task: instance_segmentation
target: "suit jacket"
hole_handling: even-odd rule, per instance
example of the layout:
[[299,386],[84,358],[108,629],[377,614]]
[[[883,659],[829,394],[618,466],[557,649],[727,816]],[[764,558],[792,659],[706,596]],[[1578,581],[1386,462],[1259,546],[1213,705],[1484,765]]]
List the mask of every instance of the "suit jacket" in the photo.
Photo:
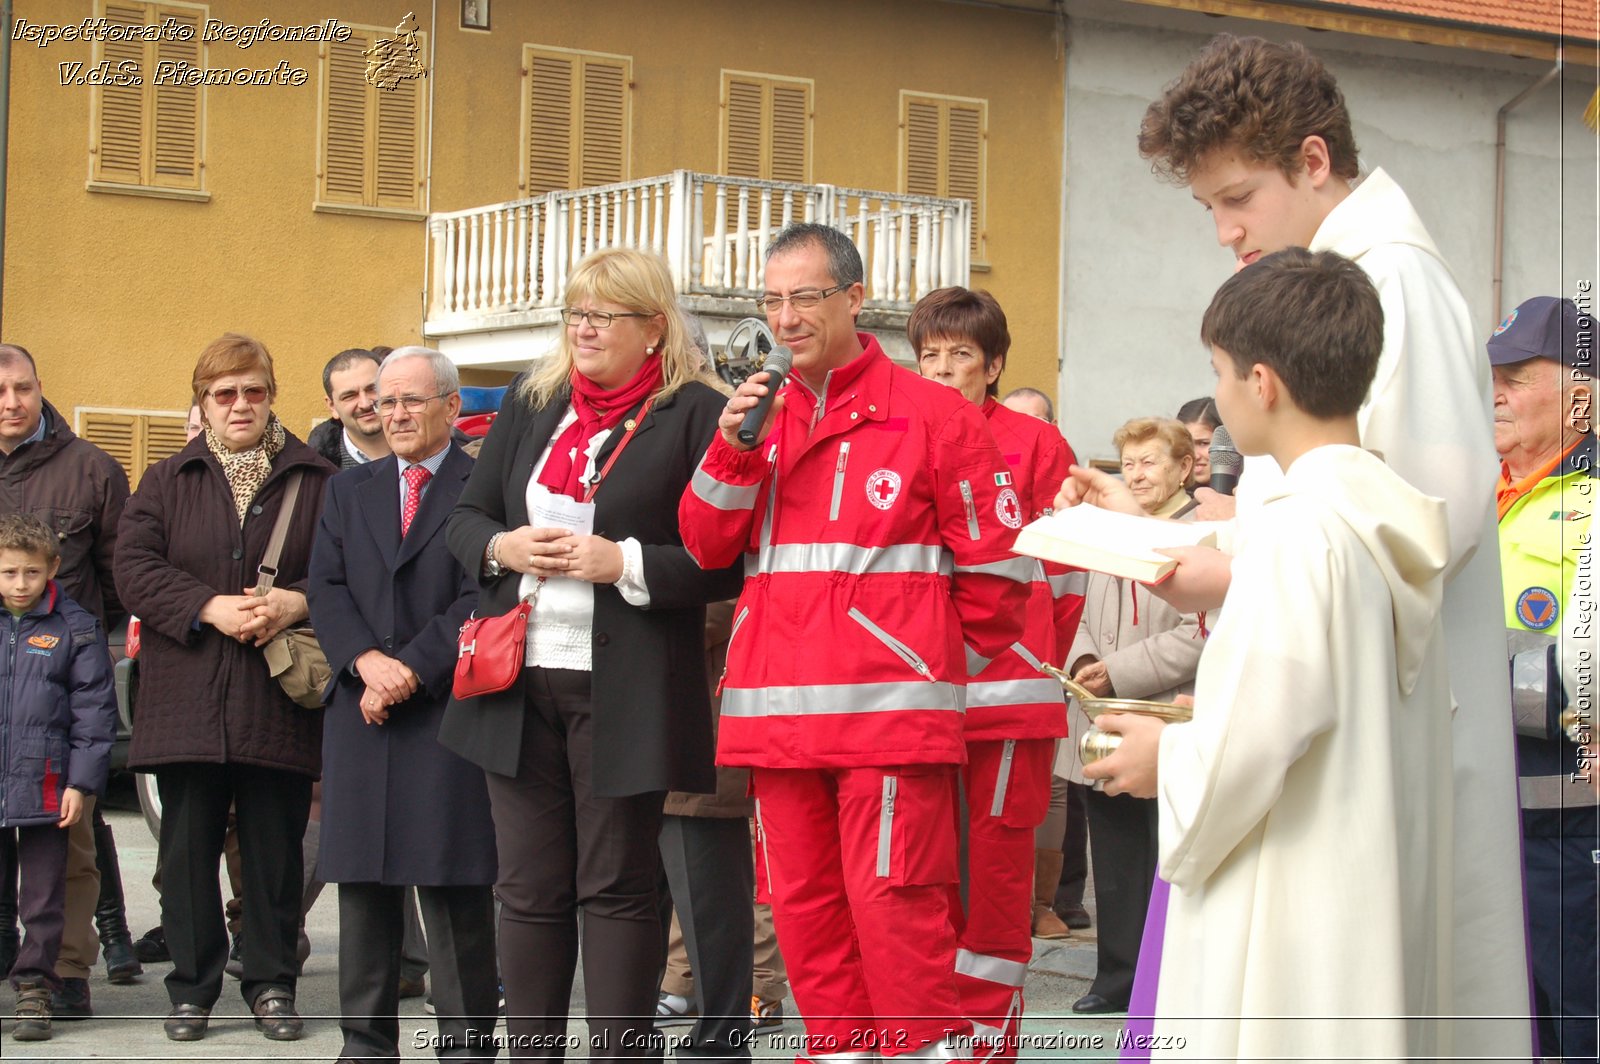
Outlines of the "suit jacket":
[[[440,745],[436,738],[451,686],[459,627],[477,605],[477,587],[446,547],[444,527],[474,465],[454,443],[427,489],[409,531],[402,540],[397,459],[392,456],[344,471],[329,481],[311,561],[309,595],[313,623],[333,671],[324,718],[322,812],[318,875],[325,881],[447,886],[492,884],[496,871],[496,852],[484,776],[476,767]],[[391,707],[384,725],[366,725],[358,705],[365,686],[350,667],[369,648],[400,659],[418,675],[422,687],[409,700]]]
[[[644,579],[652,600],[647,610],[631,606],[612,585],[595,585],[592,636],[592,693],[595,759],[592,776],[597,796],[616,797],[665,790],[708,792],[714,790],[713,745],[703,648],[705,603],[735,597],[743,581],[742,560],[726,569],[703,571],[684,548],[678,528],[677,505],[714,433],[724,398],[705,384],[692,383],[654,404],[596,493],[595,533],[615,541],[631,537],[642,544]],[[487,542],[494,533],[528,524],[526,491],[532,472],[569,404],[565,391],[537,410],[511,396],[492,426],[463,495],[446,528],[451,551],[470,573],[479,574]],[[508,776],[516,774],[521,749],[524,707],[521,684],[505,692],[450,702],[439,740],[486,770]],[[487,616],[508,612],[517,600],[520,574],[511,572],[484,583],[479,611]],[[625,434],[620,429],[610,435],[597,458],[602,468]]]

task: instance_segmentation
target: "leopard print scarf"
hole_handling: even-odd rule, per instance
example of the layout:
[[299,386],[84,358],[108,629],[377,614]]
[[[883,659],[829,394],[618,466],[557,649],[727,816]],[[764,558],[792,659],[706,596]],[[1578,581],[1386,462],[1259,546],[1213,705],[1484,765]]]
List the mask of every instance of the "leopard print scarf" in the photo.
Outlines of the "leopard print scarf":
[[270,475],[272,459],[284,448],[286,437],[285,428],[273,413],[262,438],[256,446],[242,451],[230,451],[208,423],[204,431],[207,446],[220,463],[232,492],[241,527],[252,502]]

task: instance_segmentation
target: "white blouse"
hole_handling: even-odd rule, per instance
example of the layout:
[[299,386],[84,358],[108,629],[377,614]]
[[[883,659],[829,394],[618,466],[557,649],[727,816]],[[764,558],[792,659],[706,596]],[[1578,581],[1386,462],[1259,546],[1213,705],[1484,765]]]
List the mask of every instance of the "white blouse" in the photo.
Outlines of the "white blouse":
[[[592,670],[592,631],[594,608],[594,588],[590,582],[558,574],[547,577],[531,612],[525,650],[525,665],[587,671]],[[632,537],[617,542],[623,553],[623,572],[615,586],[629,604],[642,608],[649,606],[650,596],[644,581],[641,544]],[[569,406],[532,471],[525,493],[530,514],[552,493],[538,479],[552,452],[555,441],[576,419],[576,412]],[[586,449],[583,482],[588,484],[598,475],[596,457],[612,431],[604,429],[593,436]],[[519,597],[532,593],[539,579],[532,574],[523,574],[519,586]]]

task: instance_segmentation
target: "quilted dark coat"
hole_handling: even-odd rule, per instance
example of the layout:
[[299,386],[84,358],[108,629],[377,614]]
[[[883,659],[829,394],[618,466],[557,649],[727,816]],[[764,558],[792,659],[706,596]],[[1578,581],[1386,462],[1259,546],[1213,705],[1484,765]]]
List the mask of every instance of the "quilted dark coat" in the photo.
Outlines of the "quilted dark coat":
[[244,763],[318,777],[323,715],[296,706],[270,676],[261,649],[228,639],[210,625],[198,624],[199,609],[215,594],[240,594],[253,584],[283,498],[287,473],[299,468],[305,474],[279,566],[278,587],[304,589],[325,483],[334,469],[291,434],[241,527],[224,473],[201,436],[147,471],[123,513],[115,556],[115,582],[123,601],[142,621],[140,687],[129,766],[140,771],[180,762]]

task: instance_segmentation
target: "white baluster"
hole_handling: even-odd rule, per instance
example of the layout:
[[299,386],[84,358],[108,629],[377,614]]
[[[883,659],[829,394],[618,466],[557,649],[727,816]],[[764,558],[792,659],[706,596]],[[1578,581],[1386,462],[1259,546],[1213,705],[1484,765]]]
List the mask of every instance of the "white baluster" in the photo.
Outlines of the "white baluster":
[[[877,299],[887,298],[886,277],[887,262],[886,261],[885,219],[881,212],[870,223],[872,238],[869,250],[869,260],[871,264],[871,280],[868,298]],[[864,227],[868,225],[864,210],[862,217]],[[866,200],[863,196],[862,203],[864,209]]]
[[740,288],[745,286],[749,255],[748,232],[750,187],[741,185],[739,189],[739,200],[733,260],[733,274],[723,282],[726,287]]
[[788,189],[784,191],[782,203],[782,214],[780,230],[788,228],[793,222],[793,212],[795,196],[794,190]]
[[456,244],[454,219],[444,219],[441,228],[443,244],[438,262],[439,277],[435,280],[440,286],[443,312],[447,314],[454,313],[457,309],[457,301],[455,287],[455,248]]
[[956,220],[947,207],[943,212],[943,240],[941,244],[941,270],[942,280],[954,278],[956,274],[956,260],[955,247],[960,227],[955,224]]
[[692,199],[688,237],[690,242],[689,249],[693,257],[692,274],[695,286],[702,287],[707,283],[709,263],[709,250],[706,243],[704,213],[704,197],[705,187],[703,182],[693,182],[691,178]]
[[912,224],[912,217],[902,207],[897,209],[898,231],[897,278],[897,299],[903,303],[909,302],[915,297],[920,297],[921,291],[913,293],[912,286],[911,232]]
[[933,289],[929,269],[931,228],[928,208],[924,205],[916,209],[916,234],[915,273],[917,294],[919,297]]
[[503,305],[506,300],[505,288],[506,272],[505,268],[506,238],[506,216],[503,209],[496,209],[489,217],[492,233],[491,258],[490,263],[492,268],[489,301],[491,307]]
[[724,284],[724,265],[726,257],[725,243],[727,235],[727,186],[717,181],[715,188],[715,217],[713,223],[713,236],[711,272],[711,284],[719,287]]
[[746,281],[747,288],[755,288],[754,274],[758,272],[760,263],[764,261],[766,247],[771,234],[772,200],[772,188],[763,188],[761,194],[758,223],[753,257],[754,261]]

